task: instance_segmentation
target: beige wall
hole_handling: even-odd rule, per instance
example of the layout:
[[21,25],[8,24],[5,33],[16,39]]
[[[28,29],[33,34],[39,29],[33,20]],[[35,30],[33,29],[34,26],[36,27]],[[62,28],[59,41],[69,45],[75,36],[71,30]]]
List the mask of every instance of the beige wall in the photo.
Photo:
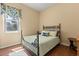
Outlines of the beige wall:
[[[78,34],[79,29],[78,25],[79,27],[79,4],[57,4],[54,6],[50,7],[46,10],[42,12],[40,12],[40,13],[22,4],[7,4],[9,5],[17,8],[22,10],[22,17],[20,26],[21,26],[23,31],[23,35],[28,35],[35,34],[37,30],[41,30],[40,31],[42,30],[42,25],[53,25],[61,23],[62,26],[61,27],[62,31],[61,29],[62,33],[62,43],[69,45],[67,44],[69,44],[68,37],[76,37],[79,33]],[[17,44],[21,43],[20,42],[20,31],[16,33],[5,33],[3,29],[3,18],[4,17],[0,16],[0,48],[1,48]],[[40,24],[39,22],[40,20]],[[21,25],[22,23],[22,27]]]
[[[19,25],[21,26],[23,31],[23,35],[28,35],[35,34],[38,29],[39,21],[39,12],[36,11],[22,4],[8,4],[6,5],[11,5],[9,6],[15,7],[22,10],[22,19],[19,19],[21,20],[19,21],[23,23],[19,23],[21,24]],[[3,18],[4,17],[0,16],[0,48],[2,48],[10,46],[17,44],[21,43],[20,42],[20,29],[19,32],[15,33],[5,33],[3,29]],[[22,24],[22,27],[21,25]]]
[[46,10],[40,13],[40,30],[42,30],[42,25],[52,25],[61,23],[62,39],[62,43],[66,44],[67,46],[69,43],[68,38],[71,37],[77,37],[78,34],[79,36],[79,4],[57,4],[54,6],[50,7]]

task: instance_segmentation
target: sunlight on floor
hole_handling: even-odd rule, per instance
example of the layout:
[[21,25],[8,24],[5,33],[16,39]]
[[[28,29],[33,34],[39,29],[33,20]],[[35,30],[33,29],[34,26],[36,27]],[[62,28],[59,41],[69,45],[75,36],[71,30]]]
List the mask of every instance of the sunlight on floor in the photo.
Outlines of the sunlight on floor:
[[22,47],[19,47],[11,49],[13,51],[8,54],[10,56],[28,56],[28,53],[27,55]]
[[18,52],[16,51],[20,51],[25,50],[21,47],[18,47],[10,50]]

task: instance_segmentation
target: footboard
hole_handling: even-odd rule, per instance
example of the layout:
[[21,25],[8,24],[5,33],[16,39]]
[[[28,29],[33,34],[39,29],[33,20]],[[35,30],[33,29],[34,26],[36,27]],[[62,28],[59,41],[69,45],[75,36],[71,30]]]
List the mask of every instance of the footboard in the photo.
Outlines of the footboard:
[[[21,30],[21,43],[23,46],[24,47],[28,49],[32,52],[36,55],[39,56],[39,31],[37,31],[37,47],[33,47],[33,45],[32,45],[28,42],[25,41]],[[23,45],[28,45],[26,46]],[[29,48],[30,48],[31,49],[29,49]]]

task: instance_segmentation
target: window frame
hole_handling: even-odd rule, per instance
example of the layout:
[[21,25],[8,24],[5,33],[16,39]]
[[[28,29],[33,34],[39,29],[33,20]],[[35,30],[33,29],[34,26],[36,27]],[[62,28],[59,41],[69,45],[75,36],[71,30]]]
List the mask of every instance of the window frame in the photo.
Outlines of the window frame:
[[18,27],[17,25],[18,29],[19,30],[13,31],[7,31],[6,24],[5,25],[6,21],[6,17],[5,19],[6,16],[6,13],[2,15],[3,19],[3,31],[6,33],[18,33],[20,30],[20,18],[18,18]]

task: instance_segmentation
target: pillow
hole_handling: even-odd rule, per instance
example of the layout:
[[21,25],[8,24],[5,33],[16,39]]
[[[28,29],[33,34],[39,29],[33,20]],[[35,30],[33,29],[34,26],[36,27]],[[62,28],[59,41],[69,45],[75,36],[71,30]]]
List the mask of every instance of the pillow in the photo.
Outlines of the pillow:
[[47,31],[42,31],[41,34],[43,36],[49,36],[49,32]]
[[57,33],[57,31],[42,31],[41,34],[43,36],[51,36],[56,37]]
[[43,33],[42,36],[49,36],[49,33]]
[[57,33],[57,31],[49,31],[49,35],[55,37],[56,37]]

